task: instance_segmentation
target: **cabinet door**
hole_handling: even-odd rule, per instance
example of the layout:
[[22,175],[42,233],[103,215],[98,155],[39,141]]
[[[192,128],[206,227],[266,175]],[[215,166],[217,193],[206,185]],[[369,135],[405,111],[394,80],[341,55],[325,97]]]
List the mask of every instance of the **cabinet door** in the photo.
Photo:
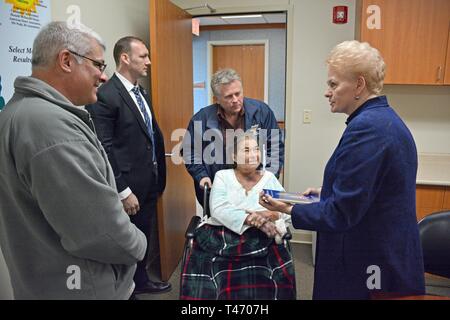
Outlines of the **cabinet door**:
[[[362,0],[361,40],[369,42],[373,46],[379,49],[387,65],[385,84],[443,84],[444,73],[448,39],[448,27],[450,19],[450,0]],[[381,24],[380,29],[368,29],[367,20],[372,14],[366,12],[369,5],[376,5],[380,8]]]
[[433,207],[442,208],[444,199],[445,187],[435,186],[430,186],[420,185],[416,187],[416,203],[417,207]]
[[418,185],[416,188],[416,214],[418,222],[424,217],[432,213],[442,211],[444,201],[445,187],[435,186],[430,186]]
[[445,193],[443,203],[443,210],[450,210],[450,187],[447,187]]
[[442,211],[442,208],[432,207],[421,207],[416,209],[416,215],[417,221],[419,221],[423,219],[423,218],[433,213],[439,212]]
[[450,21],[449,24],[448,38],[447,53],[446,64],[445,73],[444,84],[449,85],[450,85]]

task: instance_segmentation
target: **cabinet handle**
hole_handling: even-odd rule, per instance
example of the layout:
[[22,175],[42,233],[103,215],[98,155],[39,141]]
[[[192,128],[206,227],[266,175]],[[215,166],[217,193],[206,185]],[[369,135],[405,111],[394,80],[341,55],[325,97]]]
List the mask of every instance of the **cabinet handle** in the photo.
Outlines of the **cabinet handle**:
[[437,75],[437,81],[440,81],[441,80],[441,76],[442,66],[438,66]]

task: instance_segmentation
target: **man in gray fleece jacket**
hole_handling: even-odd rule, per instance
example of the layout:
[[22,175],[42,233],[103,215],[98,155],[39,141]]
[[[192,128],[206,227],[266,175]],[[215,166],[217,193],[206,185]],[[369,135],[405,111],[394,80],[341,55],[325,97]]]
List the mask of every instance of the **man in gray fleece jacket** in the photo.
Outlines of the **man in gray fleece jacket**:
[[32,77],[18,77],[14,84],[16,92],[0,114],[0,243],[9,270],[15,299],[128,299],[134,288],[133,278],[136,262],[143,258],[147,244],[144,234],[131,223],[117,194],[114,175],[105,152],[96,137],[89,114],[81,106],[96,102],[97,87],[105,81],[104,46],[97,34],[83,26],[69,26],[64,22],[52,22],[41,30],[33,44]]

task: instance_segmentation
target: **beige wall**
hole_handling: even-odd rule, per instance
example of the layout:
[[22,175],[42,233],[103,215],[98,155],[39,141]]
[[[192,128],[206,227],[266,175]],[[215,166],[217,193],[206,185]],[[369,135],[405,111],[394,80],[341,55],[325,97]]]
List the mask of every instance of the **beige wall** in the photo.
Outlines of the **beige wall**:
[[450,86],[398,85],[385,85],[383,92],[387,96],[392,106],[405,122],[410,129],[414,137],[417,147],[419,153],[445,153],[450,154]]
[[[149,6],[149,0],[132,0],[130,1],[118,0],[52,0],[52,19],[66,21],[72,15],[66,11],[70,5],[77,5],[80,9],[81,22],[96,31],[102,37],[106,44],[105,60],[108,66],[106,72],[108,77],[112,75],[115,70],[115,65],[112,52],[115,42],[120,38],[124,36],[131,35],[142,38],[147,45],[149,44],[149,22],[148,18]],[[144,78],[141,82],[144,87],[149,88],[149,80]]]
[[[328,102],[324,95],[326,87],[327,72],[325,60],[332,47],[345,40],[354,39],[354,19],[350,18],[347,24],[333,24],[331,20],[333,6],[342,4],[342,1],[299,1],[292,1],[294,6],[293,45],[293,59],[291,67],[293,71],[291,88],[292,96],[292,102],[287,112],[288,140],[288,152],[286,161],[287,177],[287,183],[286,188],[293,191],[302,191],[309,186],[321,186],[324,166],[338,142],[345,125],[345,116],[338,114],[331,114]],[[312,110],[312,124],[303,124],[303,113],[305,109]],[[355,1],[345,1],[349,8],[349,17],[354,17]]]

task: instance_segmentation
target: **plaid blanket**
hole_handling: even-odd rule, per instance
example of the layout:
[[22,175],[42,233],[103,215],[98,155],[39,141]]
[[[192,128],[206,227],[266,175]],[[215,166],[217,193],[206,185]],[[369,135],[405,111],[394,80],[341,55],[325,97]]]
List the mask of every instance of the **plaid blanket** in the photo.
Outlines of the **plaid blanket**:
[[241,235],[235,233],[224,227],[214,226],[205,224],[196,230],[193,247],[184,264],[181,277],[180,299],[191,300],[212,299],[225,300],[269,300],[296,299],[295,275],[292,257],[283,244],[277,245],[273,239],[269,239],[264,233],[255,228],[250,228]]

